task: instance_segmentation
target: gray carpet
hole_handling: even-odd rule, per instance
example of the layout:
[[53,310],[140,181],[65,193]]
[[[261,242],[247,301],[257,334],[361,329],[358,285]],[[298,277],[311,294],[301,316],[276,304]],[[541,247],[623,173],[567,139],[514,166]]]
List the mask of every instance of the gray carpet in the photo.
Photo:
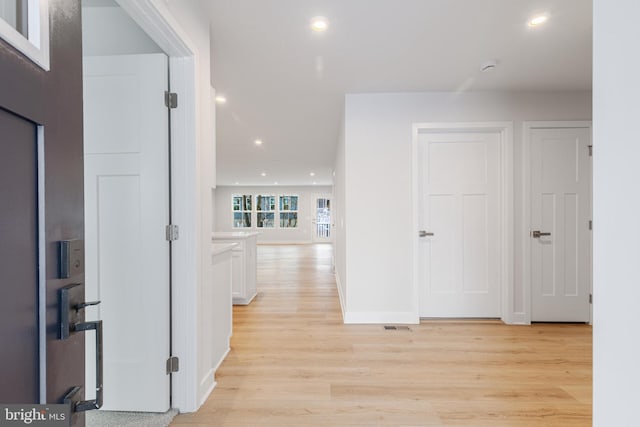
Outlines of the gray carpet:
[[165,413],[120,412],[110,411],[88,411],[86,414],[86,427],[151,427],[167,427],[178,413],[177,409],[172,409]]

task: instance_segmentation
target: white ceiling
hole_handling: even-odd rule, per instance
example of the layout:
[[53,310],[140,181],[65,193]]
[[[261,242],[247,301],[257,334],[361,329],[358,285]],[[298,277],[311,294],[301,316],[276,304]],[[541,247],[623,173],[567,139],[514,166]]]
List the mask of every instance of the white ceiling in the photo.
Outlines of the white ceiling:
[[[372,92],[483,90],[590,90],[592,75],[592,1],[586,0],[202,0],[210,15],[212,38],[212,85],[228,98],[228,103],[217,108],[218,185],[271,185],[275,182],[288,185],[330,184],[343,107],[345,93]],[[327,17],[331,26],[325,34],[312,33],[309,26],[310,18],[320,15]],[[527,19],[540,12],[548,13],[550,19],[541,29],[527,27]],[[489,59],[497,59],[499,64],[495,72],[479,73],[480,64]],[[256,137],[265,141],[260,148],[253,143]]]

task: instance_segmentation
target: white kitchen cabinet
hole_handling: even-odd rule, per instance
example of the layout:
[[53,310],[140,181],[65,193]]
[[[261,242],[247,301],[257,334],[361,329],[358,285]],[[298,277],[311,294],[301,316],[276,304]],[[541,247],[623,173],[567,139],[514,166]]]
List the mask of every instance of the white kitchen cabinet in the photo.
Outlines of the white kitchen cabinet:
[[233,304],[240,305],[246,305],[250,303],[257,294],[256,276],[257,274],[257,237],[259,233],[255,232],[215,232],[211,234],[213,243],[237,243],[237,245],[232,251],[232,262],[233,266],[232,289]]

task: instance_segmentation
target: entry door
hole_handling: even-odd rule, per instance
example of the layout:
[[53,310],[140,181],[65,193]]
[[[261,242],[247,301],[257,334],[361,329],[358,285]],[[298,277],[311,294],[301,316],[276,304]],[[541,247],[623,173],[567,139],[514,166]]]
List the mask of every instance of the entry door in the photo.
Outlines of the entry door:
[[313,242],[328,242],[332,241],[332,211],[331,213],[332,204],[331,197],[327,195],[317,195],[313,197],[314,203],[312,211],[314,216],[313,219]]
[[[104,57],[86,57],[84,61],[84,101],[86,264],[86,292],[88,300],[102,300],[101,305],[88,310],[87,317],[103,319],[104,323],[104,409],[115,410],[164,412],[169,408],[170,380],[166,372],[166,364],[170,349],[170,250],[164,229],[169,222],[168,114],[164,99],[168,83],[168,58],[163,54]],[[87,345],[87,390],[91,390],[93,348]]]
[[530,134],[531,148],[531,263],[532,321],[557,321],[588,322],[590,318],[589,294],[591,285],[590,246],[591,232],[588,227],[591,214],[591,164],[589,154],[591,135],[589,128],[564,128],[560,129],[532,129]]
[[501,136],[495,133],[463,132],[459,133],[426,134],[420,135],[419,146],[420,201],[419,214],[419,270],[421,286],[420,317],[480,317],[493,318],[501,316],[501,208]]
[[0,128],[2,135],[0,139],[0,187],[0,235],[2,239],[0,246],[0,293],[0,333],[3,343],[0,353],[0,377],[5,384],[11,384],[11,387],[0,387],[0,403],[39,403],[39,339],[38,306],[38,206],[37,151],[36,126],[31,122],[0,108]]

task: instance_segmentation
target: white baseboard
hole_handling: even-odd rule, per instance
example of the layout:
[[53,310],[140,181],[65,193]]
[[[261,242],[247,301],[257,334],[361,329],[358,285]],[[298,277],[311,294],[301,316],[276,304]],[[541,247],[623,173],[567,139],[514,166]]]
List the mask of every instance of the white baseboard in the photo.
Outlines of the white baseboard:
[[344,324],[345,322],[346,324],[345,313],[346,308],[345,301],[342,291],[342,286],[341,282],[340,277],[337,271],[334,274],[340,303],[343,320]]
[[420,319],[415,312],[346,312],[344,315],[344,323],[347,324],[420,324]]
[[524,312],[515,312],[510,314],[512,315],[501,319],[503,320],[505,324],[516,325],[530,325],[531,323],[530,319],[528,319],[526,313]]
[[210,387],[203,395],[198,404],[198,408],[194,411],[192,412],[196,412],[207,400],[217,385],[217,381],[213,381]]

